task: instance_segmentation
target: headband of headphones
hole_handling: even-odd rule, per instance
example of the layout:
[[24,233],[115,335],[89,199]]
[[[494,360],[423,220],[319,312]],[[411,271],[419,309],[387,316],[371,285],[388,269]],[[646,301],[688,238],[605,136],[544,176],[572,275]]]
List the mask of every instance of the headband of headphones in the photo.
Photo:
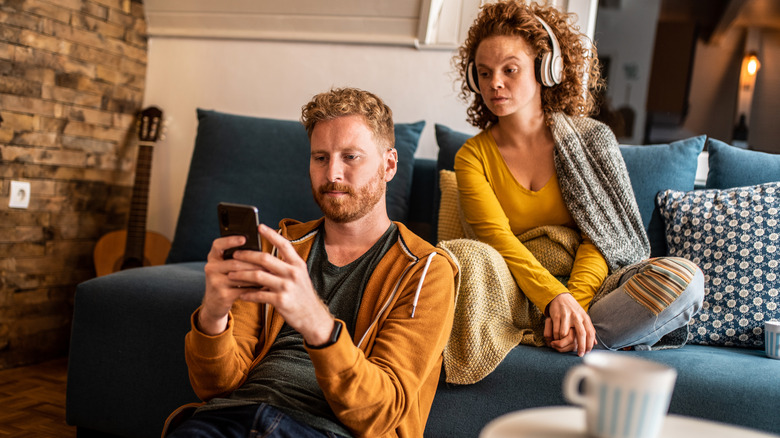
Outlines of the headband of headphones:
[[552,52],[545,52],[542,57],[540,73],[543,85],[550,87],[555,85],[561,83],[563,74],[563,61],[559,44],[557,39],[548,24],[539,17],[535,15],[537,19],[543,26],[547,32],[552,46]]
[[[536,73],[540,83],[547,87],[551,87],[557,84],[561,83],[563,75],[563,59],[558,41],[548,24],[538,16],[533,15],[542,25],[546,31],[550,40],[552,51],[543,53],[538,67]],[[466,74],[466,79],[467,85],[473,93],[480,94],[479,88],[477,66],[473,60],[468,63]]]

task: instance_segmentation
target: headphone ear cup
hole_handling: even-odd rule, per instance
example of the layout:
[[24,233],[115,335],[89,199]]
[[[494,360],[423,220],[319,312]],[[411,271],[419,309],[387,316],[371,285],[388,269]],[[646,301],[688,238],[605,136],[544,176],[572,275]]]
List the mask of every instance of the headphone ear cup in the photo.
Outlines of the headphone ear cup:
[[542,58],[541,56],[537,56],[535,60],[535,71],[534,69],[536,81],[541,84],[543,84],[542,71]]
[[468,65],[466,70],[466,80],[468,88],[473,92],[477,94],[481,94],[479,88],[477,67],[472,60]]
[[552,57],[550,62],[550,66],[551,82],[554,84],[558,84],[562,82],[563,74],[563,60],[561,56]]
[[545,86],[548,87],[555,85],[551,72],[551,67],[552,55],[550,52],[546,52],[538,59],[537,72],[537,78],[540,83]]
[[544,86],[551,87],[562,82],[563,74],[563,59],[558,41],[553,32],[547,23],[539,17],[534,17],[541,23],[548,35],[552,51],[543,53],[539,70],[539,76],[542,80],[540,81]]

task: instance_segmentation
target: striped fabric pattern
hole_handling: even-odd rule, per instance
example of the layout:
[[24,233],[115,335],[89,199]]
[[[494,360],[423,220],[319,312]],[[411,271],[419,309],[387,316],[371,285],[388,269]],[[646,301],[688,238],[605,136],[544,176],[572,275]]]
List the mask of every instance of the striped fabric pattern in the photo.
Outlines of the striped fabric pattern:
[[629,279],[623,286],[624,291],[654,314],[657,315],[667,308],[688,287],[694,276],[697,268],[695,264],[685,259],[676,257],[661,257],[648,260],[647,265],[638,273]]
[[595,430],[597,436],[636,438],[642,438],[657,437],[662,424],[658,419],[663,417],[668,409],[671,394],[660,392],[646,392],[604,384],[599,389],[598,399],[599,407],[597,411],[598,415]]

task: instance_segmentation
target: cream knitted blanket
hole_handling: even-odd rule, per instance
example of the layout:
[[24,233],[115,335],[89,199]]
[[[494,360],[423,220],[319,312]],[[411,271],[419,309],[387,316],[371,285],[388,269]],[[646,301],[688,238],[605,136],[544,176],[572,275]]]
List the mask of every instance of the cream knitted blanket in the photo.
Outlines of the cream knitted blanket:
[[[439,242],[438,246],[448,252],[459,268],[459,281],[453,329],[444,351],[444,365],[447,383],[468,384],[477,382],[492,372],[512,349],[519,344],[544,346],[544,315],[519,289],[501,255],[490,245],[471,239],[457,239]],[[569,228],[560,226],[546,226],[531,230],[518,237],[552,274],[561,277],[568,276],[580,241],[580,233]]]

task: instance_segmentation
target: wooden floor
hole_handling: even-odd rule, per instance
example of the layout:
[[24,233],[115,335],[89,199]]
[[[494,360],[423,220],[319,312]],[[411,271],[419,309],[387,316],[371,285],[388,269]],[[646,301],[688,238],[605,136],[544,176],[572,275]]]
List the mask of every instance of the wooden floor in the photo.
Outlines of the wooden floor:
[[76,437],[75,427],[67,425],[65,421],[66,380],[67,374],[67,359],[63,358],[35,365],[4,370],[0,370],[0,437],[65,437]]

